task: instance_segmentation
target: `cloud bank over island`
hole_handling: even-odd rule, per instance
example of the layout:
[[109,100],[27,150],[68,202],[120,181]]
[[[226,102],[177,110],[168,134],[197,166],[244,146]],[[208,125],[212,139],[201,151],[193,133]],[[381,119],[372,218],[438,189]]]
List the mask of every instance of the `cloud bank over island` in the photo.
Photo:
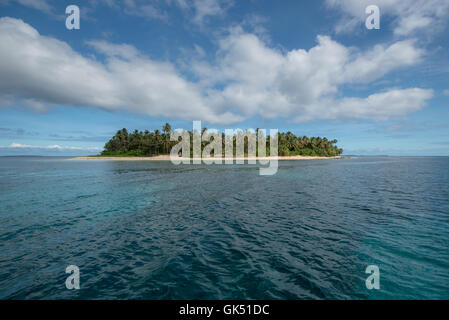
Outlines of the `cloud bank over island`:
[[218,47],[213,61],[197,58],[186,61],[189,71],[172,62],[152,59],[130,44],[119,44],[97,40],[89,40],[86,44],[95,51],[95,56],[78,53],[67,43],[52,37],[43,35],[31,25],[19,19],[5,17],[0,19],[0,87],[1,107],[25,106],[40,111],[56,106],[95,107],[110,111],[120,110],[133,113],[187,120],[202,120],[216,124],[234,124],[257,116],[265,119],[288,118],[298,122],[315,120],[348,118],[382,120],[405,115],[423,109],[434,94],[432,89],[414,87],[410,88],[387,87],[363,97],[341,96],[343,86],[355,84],[370,84],[397,70],[417,65],[425,58],[426,51],[418,46],[416,40],[411,39],[399,40],[392,43],[375,45],[365,50],[345,46],[328,36],[318,35],[315,47],[308,49],[298,49],[283,51],[270,45],[257,35],[247,32],[240,27],[232,27],[217,41]]

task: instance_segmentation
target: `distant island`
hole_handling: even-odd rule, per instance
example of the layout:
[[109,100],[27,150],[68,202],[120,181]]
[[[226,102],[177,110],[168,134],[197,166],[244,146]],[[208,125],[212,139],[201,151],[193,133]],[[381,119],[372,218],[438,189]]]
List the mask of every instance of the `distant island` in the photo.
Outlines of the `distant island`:
[[[99,158],[146,158],[151,157],[157,159],[165,159],[170,153],[171,148],[179,142],[170,140],[172,129],[170,124],[166,123],[161,130],[156,130],[152,131],[146,130],[144,132],[136,130],[130,134],[126,128],[119,130],[105,145],[101,154],[90,157]],[[278,156],[292,160],[302,158],[334,158],[338,157],[342,154],[343,150],[337,147],[337,140],[329,140],[325,137],[315,137],[297,136],[290,132],[278,133]],[[266,138],[267,143],[266,150],[267,155],[261,155],[257,154],[257,157],[265,157],[269,155],[270,138],[269,134]],[[248,139],[244,138],[244,153],[247,157],[248,145]],[[255,132],[246,131],[241,133],[248,135],[253,134],[257,136],[259,129]],[[188,131],[192,142],[194,134],[199,135],[198,132]],[[209,143],[203,140],[200,145],[202,150]],[[223,132],[223,158],[225,147],[225,135]],[[236,137],[233,136],[233,142],[235,147]],[[203,128],[202,134],[208,129]],[[191,147],[191,158],[193,154]]]

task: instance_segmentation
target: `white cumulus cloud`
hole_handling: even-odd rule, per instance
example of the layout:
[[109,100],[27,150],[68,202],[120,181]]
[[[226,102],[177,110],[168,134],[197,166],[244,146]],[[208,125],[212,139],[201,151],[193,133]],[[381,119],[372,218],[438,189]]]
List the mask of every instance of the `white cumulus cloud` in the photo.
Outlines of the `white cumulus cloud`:
[[[220,42],[219,60],[213,66],[200,62],[193,66],[207,85],[215,84],[224,88],[219,91],[212,91],[210,94],[215,104],[224,109],[237,106],[245,117],[256,115],[266,118],[287,117],[302,121],[321,119],[334,119],[339,117],[385,119],[402,115],[419,110],[425,106],[425,102],[432,97],[434,91],[415,88],[402,90],[396,88],[372,95],[364,99],[336,98],[342,86],[347,84],[372,82],[395,70],[416,64],[421,61],[424,51],[414,46],[414,41],[402,41],[389,45],[378,45],[366,52],[348,48],[326,36],[317,36],[318,44],[309,50],[298,49],[284,53],[266,46],[257,36],[237,31]],[[397,97],[401,95],[406,102],[411,93],[413,97],[413,103],[404,105]],[[367,112],[367,107],[373,110]]]
[[420,63],[425,53],[411,40],[401,41],[388,45],[378,45],[366,51],[346,47],[327,36],[318,36],[316,45],[309,50],[297,49],[285,52],[270,47],[256,35],[244,32],[238,27],[220,39],[215,61],[198,60],[188,62],[189,72],[195,74],[195,81],[188,79],[174,63],[151,59],[129,44],[114,44],[102,41],[91,41],[87,43],[105,60],[85,56],[75,51],[66,43],[51,37],[41,35],[36,29],[20,20],[9,18],[0,18],[0,106],[13,105],[19,101],[39,110],[51,105],[64,105],[84,107],[96,107],[111,111],[124,110],[129,112],[187,120],[202,120],[212,123],[228,124],[239,122],[254,116],[265,118],[287,117],[299,121],[344,118],[369,118],[379,120],[405,115],[423,108],[433,94],[432,90],[413,88],[387,88],[364,98],[341,97],[341,88],[347,84],[370,83],[393,71]]
[[0,148],[19,149],[43,149],[48,150],[69,151],[99,151],[103,149],[96,147],[82,147],[70,146],[50,145],[46,146],[22,144],[13,142],[9,146],[3,147]]
[[109,110],[127,110],[132,112],[171,117],[175,116],[181,119],[203,118],[208,121],[215,122],[221,119],[225,122],[239,121],[240,117],[227,113],[218,114],[207,105],[199,89],[194,84],[183,79],[171,63],[154,61],[142,55],[131,46],[91,42],[91,45],[105,55],[107,62],[104,64],[94,59],[85,57],[71,49],[66,43],[53,38],[42,36],[34,28],[20,20],[9,18],[0,18],[0,25],[0,92],[6,96],[14,95],[29,101],[37,102],[41,101],[55,105],[93,106]]
[[394,20],[393,32],[397,35],[402,36],[410,35],[414,32],[424,30],[434,30],[446,23],[449,10],[449,1],[445,0],[352,0],[326,0],[326,4],[333,9],[339,9],[344,15],[336,27],[336,32],[352,32],[355,28],[363,25],[366,18],[365,8],[370,5],[376,5],[380,8],[381,16],[381,21],[387,16]]

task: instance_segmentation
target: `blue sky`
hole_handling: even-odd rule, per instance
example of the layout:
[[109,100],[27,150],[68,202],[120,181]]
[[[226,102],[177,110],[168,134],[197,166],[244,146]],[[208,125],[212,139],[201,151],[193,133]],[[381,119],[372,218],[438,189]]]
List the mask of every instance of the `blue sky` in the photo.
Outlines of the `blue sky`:
[[[407,1],[380,0],[272,1],[191,0],[119,1],[110,0],[74,1],[2,0],[0,6],[0,155],[34,154],[47,155],[78,155],[98,153],[109,138],[120,128],[155,130],[168,120],[174,128],[191,129],[193,120],[201,120],[208,128],[275,128],[300,135],[321,136],[338,139],[346,154],[431,155],[449,155],[449,32],[447,20],[449,5],[445,0]],[[65,8],[73,3],[81,9],[81,29],[68,31],[65,26]],[[371,4],[377,4],[381,12],[380,30],[367,30],[365,8]]]

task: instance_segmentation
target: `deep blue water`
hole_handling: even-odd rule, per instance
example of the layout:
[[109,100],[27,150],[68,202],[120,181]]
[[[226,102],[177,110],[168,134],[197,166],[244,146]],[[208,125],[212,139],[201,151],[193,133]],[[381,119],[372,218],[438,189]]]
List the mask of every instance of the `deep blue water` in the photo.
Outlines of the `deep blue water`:
[[[373,157],[331,160],[281,162],[276,176],[259,176],[257,168],[247,165],[177,166],[164,162],[75,162],[57,158],[15,158],[0,158],[0,299],[304,299],[449,299],[449,158],[427,158]],[[65,268],[72,264],[79,266],[81,273],[81,290],[67,290]],[[365,268],[369,265],[379,265],[381,290],[367,290]]]

